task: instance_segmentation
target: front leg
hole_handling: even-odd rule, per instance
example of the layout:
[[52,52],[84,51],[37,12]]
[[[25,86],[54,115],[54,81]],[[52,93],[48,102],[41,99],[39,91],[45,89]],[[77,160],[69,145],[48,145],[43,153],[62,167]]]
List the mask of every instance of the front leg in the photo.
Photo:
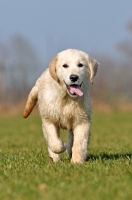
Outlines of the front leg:
[[48,145],[48,149],[49,155],[53,160],[55,162],[56,162],[60,159],[59,157],[59,153],[65,152],[66,148],[64,144],[61,140],[59,136],[59,128],[54,124],[50,122],[45,119],[41,120],[43,121],[43,127],[42,125],[44,135],[47,141]]
[[89,122],[84,122],[80,124],[81,125],[76,126],[73,132],[74,136],[74,139],[72,151],[72,157],[71,162],[76,163],[83,163],[85,161],[87,154],[88,143],[89,139],[91,123]]

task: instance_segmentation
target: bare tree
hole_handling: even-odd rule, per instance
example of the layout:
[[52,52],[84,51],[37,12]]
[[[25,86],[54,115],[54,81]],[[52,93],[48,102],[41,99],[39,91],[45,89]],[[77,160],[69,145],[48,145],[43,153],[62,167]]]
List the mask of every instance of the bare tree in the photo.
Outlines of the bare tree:
[[0,103],[3,103],[5,99],[6,88],[5,87],[5,69],[4,64],[1,60],[0,63]]
[[10,41],[9,51],[8,64],[7,62],[8,68],[8,86],[10,90],[11,94],[11,98],[10,101],[19,101],[28,93],[29,89],[36,79],[36,77],[40,74],[41,68],[41,64],[37,57],[35,52],[31,45],[26,39],[19,35],[15,35],[17,36],[12,37]]

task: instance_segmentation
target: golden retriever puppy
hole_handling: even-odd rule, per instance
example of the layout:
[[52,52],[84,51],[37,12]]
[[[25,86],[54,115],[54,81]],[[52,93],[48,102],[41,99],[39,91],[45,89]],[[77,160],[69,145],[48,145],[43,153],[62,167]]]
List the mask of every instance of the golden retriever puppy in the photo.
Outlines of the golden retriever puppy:
[[[50,156],[54,162],[57,162],[60,158],[59,154],[66,150],[73,163],[83,163],[86,158],[90,131],[91,123],[91,110],[90,95],[89,90],[90,82],[93,83],[93,79],[97,72],[98,64],[95,60],[89,57],[89,55],[81,51],[73,49],[69,49],[59,53],[50,63],[49,66],[37,81],[35,85],[32,89],[28,97],[28,98],[23,115],[24,118],[28,117],[36,103],[38,103],[40,114],[42,121],[42,125],[43,133],[45,137],[48,144],[48,151]],[[67,129],[68,131],[68,141],[65,143],[60,139],[59,132],[60,128]]]

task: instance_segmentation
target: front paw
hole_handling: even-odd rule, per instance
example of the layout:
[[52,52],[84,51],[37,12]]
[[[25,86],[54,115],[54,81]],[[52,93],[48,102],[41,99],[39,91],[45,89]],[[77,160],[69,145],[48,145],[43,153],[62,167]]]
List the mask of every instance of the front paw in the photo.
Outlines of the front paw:
[[49,147],[48,150],[51,163],[52,162],[58,162],[60,159],[60,155],[58,154],[53,153],[50,149]]
[[73,163],[77,163],[81,164],[85,162],[86,158],[86,154],[79,152],[77,152],[73,151],[71,161]]
[[61,141],[56,141],[56,142],[49,144],[49,147],[52,152],[56,154],[59,154],[65,151],[66,149],[66,148],[63,142]]
[[71,163],[78,164],[83,164],[85,160],[80,159],[76,158],[72,158],[71,161]]

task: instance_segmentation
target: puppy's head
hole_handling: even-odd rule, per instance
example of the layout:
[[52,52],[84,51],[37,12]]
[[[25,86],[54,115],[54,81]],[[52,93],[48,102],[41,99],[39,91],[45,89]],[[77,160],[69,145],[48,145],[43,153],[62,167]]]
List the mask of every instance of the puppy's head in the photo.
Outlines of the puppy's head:
[[59,53],[51,62],[49,66],[50,76],[51,74],[52,78],[60,84],[63,85],[66,90],[71,97],[74,97],[83,96],[83,83],[87,80],[85,79],[90,79],[91,83],[93,83],[93,79],[97,72],[98,64],[95,60],[91,58],[85,53],[81,51],[72,49],[68,49]]

